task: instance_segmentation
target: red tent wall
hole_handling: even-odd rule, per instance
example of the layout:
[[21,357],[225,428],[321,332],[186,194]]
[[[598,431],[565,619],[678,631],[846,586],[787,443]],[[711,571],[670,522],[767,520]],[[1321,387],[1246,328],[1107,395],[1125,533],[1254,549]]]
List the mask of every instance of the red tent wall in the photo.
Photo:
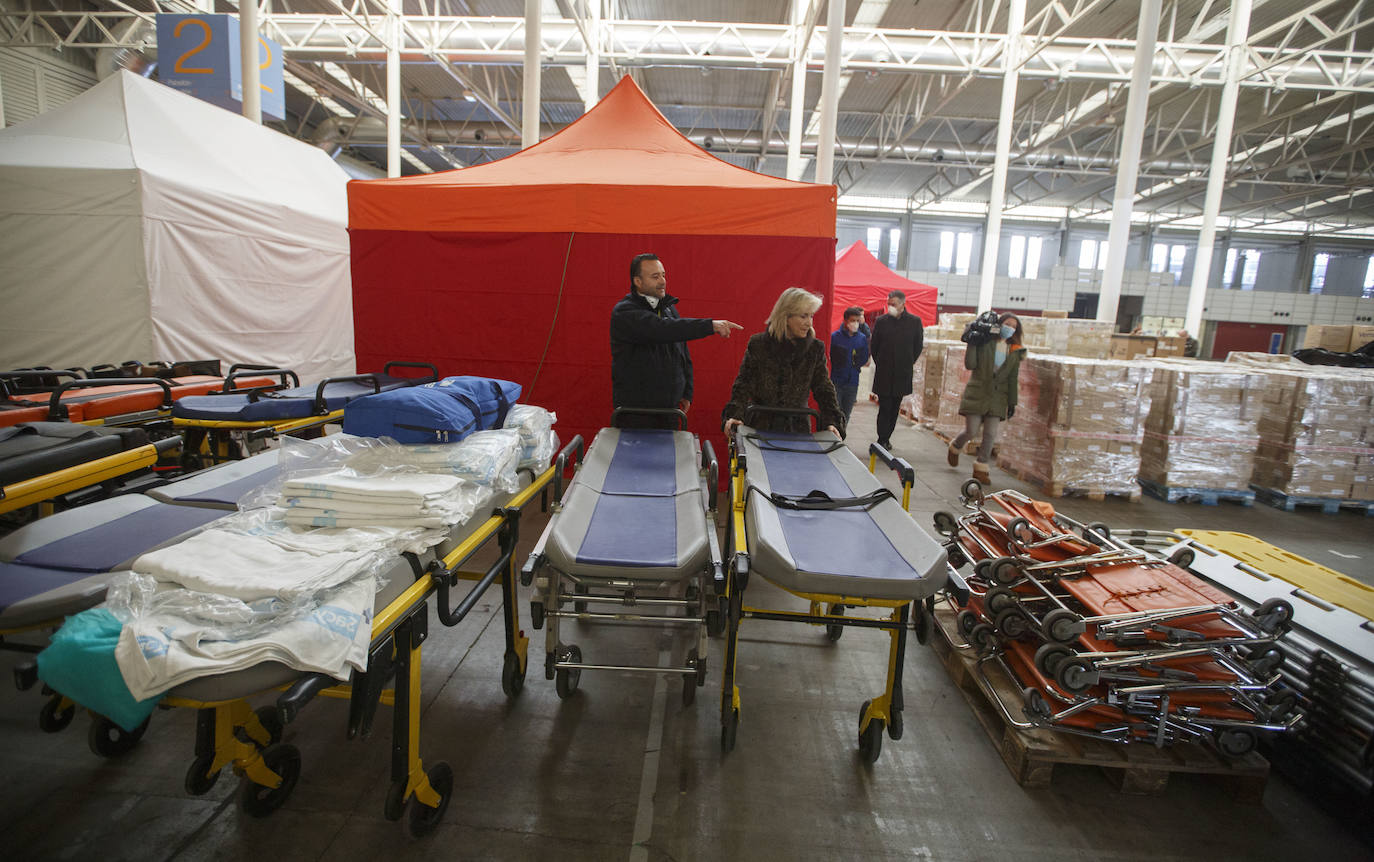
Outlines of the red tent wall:
[[926,326],[936,325],[938,288],[907,279],[895,273],[875,258],[862,242],[855,242],[838,255],[835,264],[833,304],[830,319],[830,332],[842,325],[844,308],[857,305],[868,311],[885,308],[888,293],[896,288],[906,294],[906,308],[921,319]]

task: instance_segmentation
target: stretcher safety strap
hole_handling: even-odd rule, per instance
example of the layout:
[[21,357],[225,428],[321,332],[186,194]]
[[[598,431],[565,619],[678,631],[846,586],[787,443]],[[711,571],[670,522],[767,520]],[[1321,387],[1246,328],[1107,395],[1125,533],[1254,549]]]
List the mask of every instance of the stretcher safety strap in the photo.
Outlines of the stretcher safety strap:
[[[787,495],[773,492],[767,494],[770,501],[780,508],[796,510],[818,510],[829,511],[845,509],[857,509],[867,511],[886,499],[895,499],[894,495],[885,487],[861,496],[855,496],[836,498],[818,489],[813,490],[804,496]],[[751,487],[750,491],[763,492],[756,487]]]

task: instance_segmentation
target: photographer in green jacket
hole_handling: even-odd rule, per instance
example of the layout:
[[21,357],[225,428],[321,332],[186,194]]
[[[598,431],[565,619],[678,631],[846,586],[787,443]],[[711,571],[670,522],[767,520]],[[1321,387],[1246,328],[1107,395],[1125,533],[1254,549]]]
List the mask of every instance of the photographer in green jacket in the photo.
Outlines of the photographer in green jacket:
[[976,461],[973,466],[973,478],[985,485],[990,483],[988,467],[1002,421],[1010,419],[1017,403],[1019,366],[1026,353],[1022,340],[1022,326],[1015,314],[1005,313],[998,317],[999,330],[990,337],[968,345],[965,355],[965,366],[972,372],[961,400],[959,412],[965,419],[965,430],[953,440],[948,449],[948,464],[958,467],[960,449],[978,434],[981,427],[982,437]]

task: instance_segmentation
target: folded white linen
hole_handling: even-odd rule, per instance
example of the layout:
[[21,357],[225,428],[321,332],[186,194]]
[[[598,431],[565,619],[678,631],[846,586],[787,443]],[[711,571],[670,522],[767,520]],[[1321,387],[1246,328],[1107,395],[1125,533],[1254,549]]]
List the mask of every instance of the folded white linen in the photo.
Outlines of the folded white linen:
[[332,495],[344,494],[354,498],[375,499],[380,501],[422,503],[451,494],[463,481],[457,476],[397,471],[373,475],[362,475],[346,469],[332,473],[288,479],[282,486],[282,495],[289,497],[311,496],[328,499]]
[[342,528],[368,526],[442,528],[453,522],[442,516],[436,515],[420,515],[391,517],[343,512],[331,510],[298,507],[288,509],[284,517],[285,522],[294,526],[317,528]]
[[200,677],[229,673],[273,660],[300,671],[325,673],[337,679],[347,679],[349,667],[365,670],[377,583],[374,577],[364,575],[325,593],[315,606],[278,626],[241,639],[207,637],[204,623],[166,614],[140,616],[125,624],[114,653],[126,685],[137,700],[155,697],[178,685]]
[[427,509],[426,504],[414,503],[394,503],[355,499],[314,497],[286,497],[279,500],[280,505],[288,509],[306,508],[323,509],[365,515],[370,514],[382,517],[399,518],[424,515]]

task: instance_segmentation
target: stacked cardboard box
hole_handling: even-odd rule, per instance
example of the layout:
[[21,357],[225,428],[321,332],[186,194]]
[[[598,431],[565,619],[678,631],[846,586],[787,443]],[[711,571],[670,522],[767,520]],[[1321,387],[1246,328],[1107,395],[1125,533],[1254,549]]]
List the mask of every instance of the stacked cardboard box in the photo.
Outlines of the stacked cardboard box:
[[1320,348],[1335,352],[1345,352],[1349,350],[1354,328],[1352,325],[1309,325],[1306,330],[1302,349]]
[[1253,480],[1257,485],[1293,496],[1370,500],[1370,463],[1374,458],[1374,374],[1360,369],[1315,368],[1302,371],[1270,371],[1265,377],[1263,413],[1258,427],[1260,439]]
[[939,362],[939,375],[935,374],[934,363],[927,368],[926,400],[923,407],[934,431],[945,440],[952,439],[964,430],[964,419],[958,413],[959,405],[971,372],[964,367],[966,345],[960,341],[942,342],[943,352]]
[[1110,341],[1109,358],[1125,360],[1148,357],[1153,357],[1156,353],[1158,339],[1154,336],[1127,334],[1113,334]]
[[1265,374],[1243,367],[1183,360],[1153,362],[1149,387],[1149,408],[1142,447],[1140,478],[1164,487],[1247,491],[1260,439],[1258,427],[1263,408]]
[[1036,317],[1022,317],[1021,321],[1025,345],[1035,353],[1039,353],[1090,358],[1107,358],[1110,349],[1113,323],[1075,319]]
[[1099,494],[1139,494],[1136,478],[1140,465],[1142,440],[1149,403],[1150,368],[1146,363],[1031,355],[1022,363],[1018,406],[1014,420],[1007,424],[998,463],[1030,481],[1040,482],[1051,496],[1076,491]]

